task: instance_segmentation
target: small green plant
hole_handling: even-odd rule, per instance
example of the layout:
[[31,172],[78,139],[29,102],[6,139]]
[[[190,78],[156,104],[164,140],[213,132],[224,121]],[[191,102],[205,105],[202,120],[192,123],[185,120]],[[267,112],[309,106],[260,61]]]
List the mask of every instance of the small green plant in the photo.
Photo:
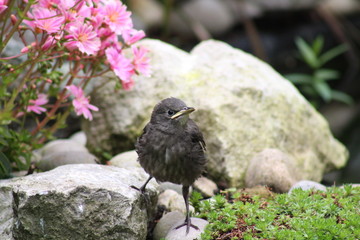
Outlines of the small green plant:
[[334,80],[339,78],[339,72],[335,70],[324,68],[324,65],[347,50],[346,45],[340,45],[323,53],[324,40],[322,36],[318,36],[312,43],[311,45],[306,42],[301,38],[297,38],[295,42],[299,52],[301,60],[305,62],[312,72],[309,74],[298,73],[286,75],[286,78],[299,87],[300,91],[317,107],[319,98],[326,102],[333,100],[339,101],[348,104],[352,104],[352,98],[348,95],[342,92],[331,89],[328,83],[329,80]]
[[209,199],[200,201],[198,196],[191,199],[195,202],[194,206],[198,217],[206,219],[210,224],[206,227],[205,232],[201,235],[201,239],[206,240],[221,239],[225,240],[246,239],[360,239],[360,188],[346,186],[342,188],[333,187],[324,192],[310,190],[304,191],[300,189],[296,189],[290,194],[271,194],[265,197],[255,196],[242,192],[230,193],[226,192]]

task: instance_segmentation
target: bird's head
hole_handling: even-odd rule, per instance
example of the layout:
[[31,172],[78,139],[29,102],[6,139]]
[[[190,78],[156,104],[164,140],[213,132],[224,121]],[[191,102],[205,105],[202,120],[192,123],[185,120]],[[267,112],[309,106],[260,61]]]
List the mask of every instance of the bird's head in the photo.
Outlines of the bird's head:
[[189,118],[189,114],[195,110],[194,108],[190,107],[189,107],[181,100],[176,98],[170,97],[172,98],[167,98],[158,103],[154,108],[151,118],[151,122],[155,124],[159,124],[165,126],[165,127],[184,126]]

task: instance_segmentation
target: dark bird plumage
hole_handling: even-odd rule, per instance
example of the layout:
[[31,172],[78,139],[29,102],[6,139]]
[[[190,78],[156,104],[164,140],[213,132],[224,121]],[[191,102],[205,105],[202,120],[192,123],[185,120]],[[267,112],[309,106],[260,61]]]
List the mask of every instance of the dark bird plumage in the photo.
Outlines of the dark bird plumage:
[[167,98],[158,103],[154,108],[152,113],[150,122],[146,125],[136,144],[136,150],[138,154],[138,159],[141,165],[150,176],[143,186],[139,190],[144,192],[146,185],[153,176],[158,181],[168,181],[174,183],[183,185],[183,196],[185,201],[187,213],[184,224],[177,227],[178,228],[185,226],[188,233],[190,226],[199,229],[191,224],[189,214],[188,194],[189,188],[197,178],[201,175],[204,170],[206,162],[205,152],[205,144],[203,136],[195,122],[189,118],[189,114],[196,109],[187,106],[182,100],[175,98]]

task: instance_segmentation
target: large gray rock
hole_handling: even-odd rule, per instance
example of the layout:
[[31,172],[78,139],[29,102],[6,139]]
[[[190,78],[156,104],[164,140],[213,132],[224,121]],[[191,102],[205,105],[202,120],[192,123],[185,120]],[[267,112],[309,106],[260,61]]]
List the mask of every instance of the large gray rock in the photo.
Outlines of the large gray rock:
[[4,240],[21,239],[33,240],[52,239],[131,239],[135,240],[146,239],[148,219],[152,212],[147,210],[155,207],[157,194],[156,185],[149,183],[146,196],[148,200],[136,190],[129,185],[141,185],[148,176],[140,169],[129,170],[108,166],[78,164],[80,165],[65,165],[48,172],[7,180],[0,181],[0,239]]
[[130,91],[114,91],[114,82],[109,82],[107,78],[99,79],[100,86],[92,96],[92,103],[100,108],[100,112],[94,112],[93,122],[84,121],[83,127],[88,139],[88,146],[92,149],[99,147],[114,153],[133,149],[135,140],[141,133],[144,126],[149,120],[152,109],[161,99],[171,96],[180,98],[198,110],[191,114],[203,132],[207,144],[208,166],[208,176],[218,181],[225,181],[231,186],[244,187],[244,176],[250,160],[257,153],[267,148],[276,148],[291,156],[299,170],[299,178],[319,181],[325,172],[344,166],[348,157],[348,153],[344,146],[333,137],[325,120],[306,100],[291,83],[276,72],[268,65],[249,54],[218,41],[211,40],[202,42],[192,50],[190,54],[157,40],[144,40],[139,43],[150,50],[151,63],[153,74],[150,78],[140,76],[135,78],[135,88]]

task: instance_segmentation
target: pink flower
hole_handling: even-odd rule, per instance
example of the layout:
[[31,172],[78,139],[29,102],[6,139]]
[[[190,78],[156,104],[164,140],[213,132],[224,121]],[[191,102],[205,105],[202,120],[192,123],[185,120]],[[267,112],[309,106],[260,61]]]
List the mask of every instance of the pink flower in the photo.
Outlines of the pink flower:
[[[100,49],[103,50],[111,46],[114,46],[118,44],[119,43],[118,38],[118,36],[108,28],[99,28],[97,32],[98,35],[101,39],[101,45]],[[121,48],[122,47],[118,48],[121,49]]]
[[133,25],[130,17],[131,13],[126,11],[126,6],[122,5],[123,4],[119,1],[114,0],[112,1],[105,1],[103,2],[104,6],[100,9],[102,14],[104,18],[105,23],[109,25],[110,29],[113,31],[117,34],[121,34],[123,30],[127,29],[131,29]]
[[38,2],[39,6],[43,7],[44,8],[51,9],[53,10],[57,8],[60,3],[60,0],[39,0]]
[[141,46],[140,48],[136,47],[137,46],[132,46],[132,50],[134,55],[133,63],[134,67],[137,72],[142,74],[145,76],[150,76],[151,72],[149,63],[150,61],[150,60],[146,55],[148,51],[147,49]]
[[41,47],[42,50],[46,51],[55,46],[57,42],[61,39],[62,35],[54,35],[56,36],[49,35],[46,39],[46,40],[42,46]]
[[91,25],[83,24],[79,23],[70,27],[69,31],[69,35],[65,37],[70,40],[69,42],[65,43],[65,45],[69,50],[73,50],[77,48],[82,52],[91,55],[91,54],[95,54],[100,48],[101,43],[100,38],[99,38]]
[[122,36],[124,40],[125,44],[130,45],[131,45],[136,42],[145,37],[145,35],[144,31],[140,30],[140,31],[133,29],[127,29],[122,32]]
[[91,113],[90,110],[96,111],[100,110],[95,106],[90,104],[89,102],[89,98],[85,97],[82,89],[81,88],[74,85],[71,85],[66,87],[66,89],[70,90],[70,91],[74,96],[75,97],[72,102],[75,109],[76,114],[79,116],[79,115],[83,115],[85,119],[87,119],[92,120],[93,118]]
[[5,11],[8,7],[7,4],[7,0],[0,0],[0,14]]
[[36,30],[36,28],[40,29],[48,33],[48,34],[55,33],[59,32],[61,29],[61,27],[64,22],[64,17],[60,16],[55,16],[58,14],[57,13],[46,8],[39,7],[38,5],[34,8],[35,4],[33,7],[32,14],[29,14],[29,17],[34,19],[32,20],[24,20],[23,22],[25,23],[31,27],[35,30]]
[[133,65],[132,65],[130,60],[125,57],[114,47],[110,47],[105,50],[106,57],[112,69],[117,76],[121,79],[123,87],[127,90],[131,88],[133,85],[132,75],[135,73]]
[[39,106],[44,105],[48,102],[48,100],[46,94],[39,94],[37,99],[35,100],[31,100],[30,99],[29,104],[26,110],[28,112],[33,112],[37,114],[41,114],[41,112],[46,112],[46,109],[42,107]]

